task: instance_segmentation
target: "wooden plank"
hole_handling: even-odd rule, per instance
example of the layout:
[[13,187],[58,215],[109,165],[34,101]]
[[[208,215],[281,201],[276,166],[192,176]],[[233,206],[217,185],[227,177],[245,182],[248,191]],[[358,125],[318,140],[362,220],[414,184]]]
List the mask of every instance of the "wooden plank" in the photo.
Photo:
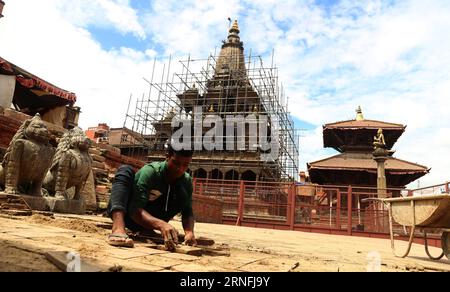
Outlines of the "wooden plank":
[[[61,251],[55,251],[53,252],[47,252],[45,255],[46,258],[59,269],[64,272],[67,272],[68,266],[73,261],[69,259],[68,260],[68,256],[69,252]],[[102,270],[100,267],[92,265],[88,263],[87,263],[80,258],[80,262],[79,272],[101,272]]]

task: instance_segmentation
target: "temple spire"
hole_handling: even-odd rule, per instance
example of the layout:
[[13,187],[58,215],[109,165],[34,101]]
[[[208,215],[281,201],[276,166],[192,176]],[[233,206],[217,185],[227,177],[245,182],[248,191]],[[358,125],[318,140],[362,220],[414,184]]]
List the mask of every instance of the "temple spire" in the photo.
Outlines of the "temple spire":
[[219,56],[217,60],[215,72],[215,78],[221,78],[225,80],[230,79],[231,72],[236,75],[236,71],[238,76],[245,76],[246,74],[243,42],[241,42],[239,34],[240,32],[238,21],[234,19],[234,21],[230,26],[228,30],[229,32],[227,40],[224,40]]
[[357,106],[359,107],[356,109],[357,116],[356,114],[356,121],[360,121],[364,120],[364,117],[362,111],[361,106]]

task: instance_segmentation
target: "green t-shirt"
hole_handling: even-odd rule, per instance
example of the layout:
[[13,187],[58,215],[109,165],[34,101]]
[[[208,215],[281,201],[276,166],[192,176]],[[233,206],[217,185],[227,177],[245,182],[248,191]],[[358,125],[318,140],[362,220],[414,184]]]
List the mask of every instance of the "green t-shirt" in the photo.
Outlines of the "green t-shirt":
[[129,207],[129,213],[133,214],[137,209],[142,208],[155,217],[167,222],[172,219],[175,215],[181,212],[183,218],[193,215],[192,206],[192,194],[193,190],[192,183],[192,179],[187,172],[172,185],[168,184],[166,175],[167,169],[167,161],[162,162],[155,162],[148,164],[143,167],[136,173],[133,192]]

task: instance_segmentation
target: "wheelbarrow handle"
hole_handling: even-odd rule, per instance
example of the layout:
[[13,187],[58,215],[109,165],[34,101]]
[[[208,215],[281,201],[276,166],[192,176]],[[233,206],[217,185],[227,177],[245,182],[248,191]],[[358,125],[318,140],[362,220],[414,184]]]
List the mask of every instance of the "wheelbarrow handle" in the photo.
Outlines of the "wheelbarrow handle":
[[384,199],[376,198],[364,198],[366,199],[362,199],[361,202],[365,203],[366,202],[374,201],[381,202],[385,203],[385,200]]

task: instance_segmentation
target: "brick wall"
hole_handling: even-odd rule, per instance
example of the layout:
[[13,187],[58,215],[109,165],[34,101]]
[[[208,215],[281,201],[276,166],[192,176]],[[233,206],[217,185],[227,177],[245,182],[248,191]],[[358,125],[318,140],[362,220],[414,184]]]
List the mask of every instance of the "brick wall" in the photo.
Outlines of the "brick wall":
[[122,155],[119,153],[109,150],[104,150],[102,155],[106,158],[105,162],[107,169],[112,170],[114,173],[120,166],[125,164],[130,165],[137,171],[138,170],[146,164],[145,162]]
[[[0,115],[0,147],[7,148],[9,144],[13,137],[24,121],[25,121],[33,117],[13,110],[7,109],[2,113]],[[45,122],[46,125],[53,136],[50,142],[53,146],[57,145],[55,138],[62,136],[66,130],[64,128]]]
[[216,199],[210,198],[205,196],[195,195],[193,197],[193,210],[196,223],[197,222],[222,224],[222,213],[223,211],[222,202]]
[[10,118],[3,115],[0,115],[0,147],[7,148],[10,142],[18,129],[20,128],[21,122]]

